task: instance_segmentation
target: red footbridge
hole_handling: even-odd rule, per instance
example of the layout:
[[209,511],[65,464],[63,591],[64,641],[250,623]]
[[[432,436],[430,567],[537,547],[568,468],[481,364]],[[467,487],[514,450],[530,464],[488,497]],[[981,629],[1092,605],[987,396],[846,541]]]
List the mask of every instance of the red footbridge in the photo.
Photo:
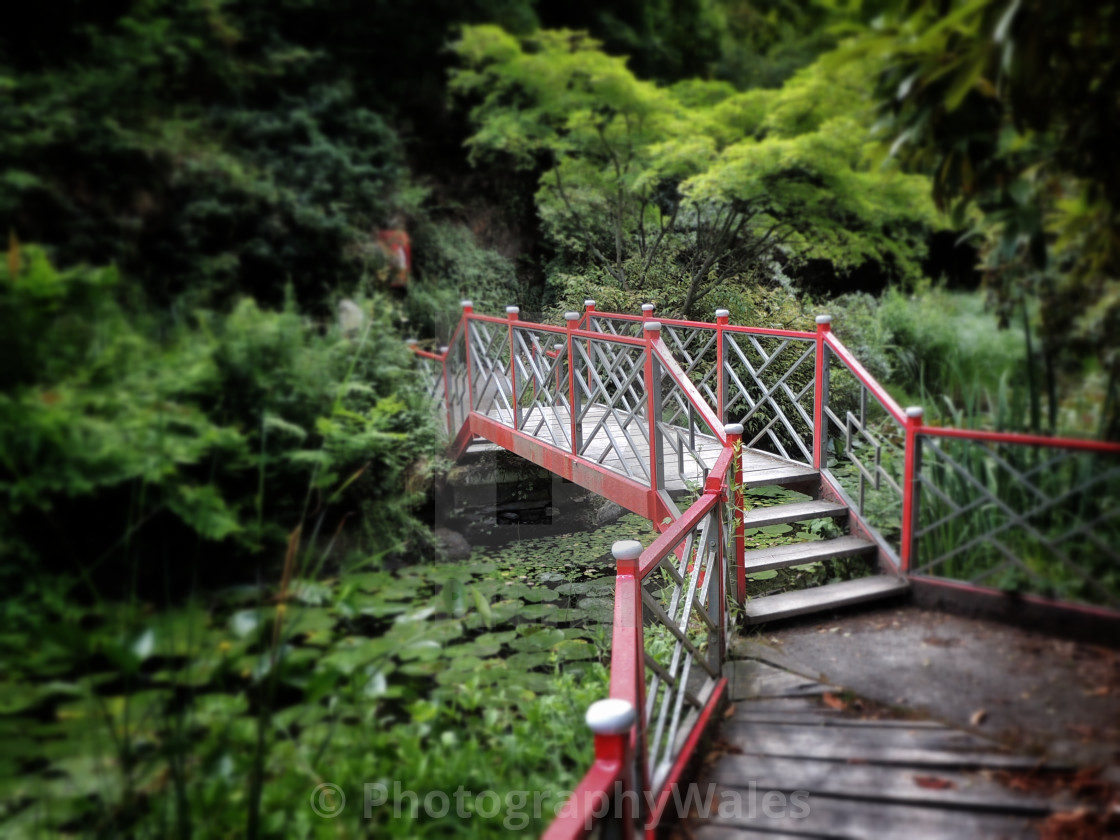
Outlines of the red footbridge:
[[[631,541],[617,543],[610,695],[587,710],[595,741],[595,761],[545,836],[549,838],[653,835],[706,728],[726,695],[724,664],[729,639],[739,628],[891,596],[972,601],[995,612],[1114,622],[1120,609],[1120,444],[928,426],[919,407],[901,407],[833,333],[827,315],[816,318],[816,332],[734,326],[722,309],[711,324],[656,317],[647,303],[641,315],[604,313],[587,300],[583,312],[567,312],[563,326],[524,321],[514,306],[502,318],[474,312],[469,301],[447,345],[432,353],[411,342],[456,459],[482,438],[650,519],[659,535],[648,548]],[[801,590],[747,598],[749,580],[763,572],[851,556],[866,557],[875,574]],[[747,550],[747,537],[771,526],[832,519],[834,537]],[[775,485],[802,491],[807,501],[751,507],[752,488]]]

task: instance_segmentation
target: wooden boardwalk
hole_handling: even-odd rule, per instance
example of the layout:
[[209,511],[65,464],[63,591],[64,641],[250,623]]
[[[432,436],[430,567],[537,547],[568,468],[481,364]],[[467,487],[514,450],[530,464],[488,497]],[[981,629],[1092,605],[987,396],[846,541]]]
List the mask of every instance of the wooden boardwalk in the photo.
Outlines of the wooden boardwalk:
[[[642,416],[610,413],[605,406],[595,405],[587,408],[581,423],[583,446],[581,456],[608,469],[641,482],[647,481],[649,450],[643,427],[647,420]],[[713,464],[720,455],[722,445],[715,437],[697,432],[690,438],[686,430],[663,423],[663,460],[665,489],[672,493],[683,493],[703,484],[706,477],[704,464]],[[753,487],[815,480],[819,473],[811,467],[787,460],[768,453],[744,449],[743,467],[745,487]],[[564,450],[570,447],[571,424],[570,413],[566,407],[542,408],[523,409],[519,417],[521,430],[542,442]],[[492,409],[486,415],[506,426],[514,425],[509,409]]]
[[1073,807],[1072,799],[1024,792],[1006,784],[1013,776],[1039,771],[1037,758],[1012,754],[993,742],[931,720],[865,719],[849,715],[835,693],[827,696],[832,706],[821,699],[835,688],[765,663],[747,660],[727,663],[733,709],[723,722],[715,747],[718,757],[697,779],[700,793],[714,795],[707,815],[696,812],[682,823],[683,836],[700,840],[775,840],[779,838],[839,838],[953,840],[964,838],[1037,838],[1039,821],[1053,812]]

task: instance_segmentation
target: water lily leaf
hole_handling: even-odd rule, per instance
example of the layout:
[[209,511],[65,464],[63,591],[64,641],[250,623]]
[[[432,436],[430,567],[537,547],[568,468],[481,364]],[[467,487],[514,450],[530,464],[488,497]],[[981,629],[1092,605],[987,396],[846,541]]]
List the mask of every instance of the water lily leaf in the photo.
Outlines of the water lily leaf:
[[502,645],[507,644],[519,635],[516,630],[507,630],[509,631],[492,632],[484,633],[478,636],[474,641],[479,644],[489,645],[490,644],[497,644]]
[[767,570],[746,575],[749,579],[758,581],[767,580],[775,578],[778,574],[776,570]]
[[470,656],[484,658],[492,657],[501,652],[502,643],[484,643],[476,639],[471,642],[455,645],[445,648],[445,655],[453,661],[459,656]]
[[348,675],[353,673],[358,669],[389,658],[395,651],[395,645],[387,638],[368,638],[351,636],[336,641],[329,652],[318,660],[320,667],[334,669],[341,673]]
[[411,609],[411,603],[391,602],[379,600],[363,606],[358,610],[361,614],[376,618],[401,615]]
[[531,671],[538,668],[551,668],[552,656],[551,651],[530,651],[518,653],[511,656],[505,661],[508,668],[519,671]]
[[435,607],[430,606],[397,616],[395,622],[399,624],[404,623],[425,621],[437,612]]
[[527,620],[536,620],[544,618],[557,611],[557,608],[550,604],[541,603],[537,604],[525,604],[519,612],[520,617]]
[[582,660],[598,658],[598,649],[586,640],[578,639],[569,639],[561,642],[553,648],[553,653],[560,661]]
[[565,640],[564,632],[556,628],[546,628],[530,627],[525,635],[510,642],[510,647],[519,651],[540,651],[549,649]]
[[794,529],[791,525],[786,523],[777,524],[764,526],[758,529],[761,533],[772,536],[780,535],[789,533]]

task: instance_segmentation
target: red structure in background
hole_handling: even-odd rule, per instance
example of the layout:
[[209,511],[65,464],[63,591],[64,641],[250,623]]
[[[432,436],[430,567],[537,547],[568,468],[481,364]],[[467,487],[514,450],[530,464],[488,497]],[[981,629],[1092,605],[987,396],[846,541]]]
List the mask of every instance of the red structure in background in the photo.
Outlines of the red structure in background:
[[402,229],[388,229],[379,231],[377,235],[379,244],[385,254],[390,266],[390,288],[402,288],[407,286],[412,262],[411,255],[411,242],[408,233]]

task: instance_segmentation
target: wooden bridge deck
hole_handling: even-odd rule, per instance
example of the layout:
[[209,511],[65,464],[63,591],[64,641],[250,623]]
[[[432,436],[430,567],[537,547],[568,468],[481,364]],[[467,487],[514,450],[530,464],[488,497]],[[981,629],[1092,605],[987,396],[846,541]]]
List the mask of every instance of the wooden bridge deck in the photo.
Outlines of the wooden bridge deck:
[[928,719],[861,719],[844,710],[837,689],[763,662],[734,660],[727,665],[733,708],[723,722],[715,747],[719,757],[698,778],[700,796],[712,795],[711,807],[684,820],[684,836],[698,840],[740,840],[788,838],[921,838],[925,840],[958,840],[962,838],[1037,838],[1039,822],[1055,811],[1071,809],[1075,803],[1068,792],[1057,797],[1025,792],[1007,784],[1014,776],[1039,773],[1038,758],[1009,753],[997,743]]
[[[622,414],[626,429],[638,449],[630,447],[618,416],[611,414],[604,405],[588,406],[581,423],[581,433],[586,444],[582,457],[620,474],[644,481],[648,467],[649,449],[639,425],[647,422],[643,416]],[[689,446],[706,464],[714,463],[721,451],[721,445],[716,437],[696,432],[693,444],[689,444],[687,432],[677,427],[664,425],[664,454],[665,488],[672,493],[682,493],[703,483],[705,476],[703,467],[689,451]],[[768,453],[744,449],[743,468],[745,486],[754,487],[816,479],[818,472],[812,468]],[[535,406],[520,413],[521,429],[545,444],[568,449],[571,425],[570,411],[565,407],[544,408]],[[509,409],[491,409],[486,415],[508,427],[514,425]]]

